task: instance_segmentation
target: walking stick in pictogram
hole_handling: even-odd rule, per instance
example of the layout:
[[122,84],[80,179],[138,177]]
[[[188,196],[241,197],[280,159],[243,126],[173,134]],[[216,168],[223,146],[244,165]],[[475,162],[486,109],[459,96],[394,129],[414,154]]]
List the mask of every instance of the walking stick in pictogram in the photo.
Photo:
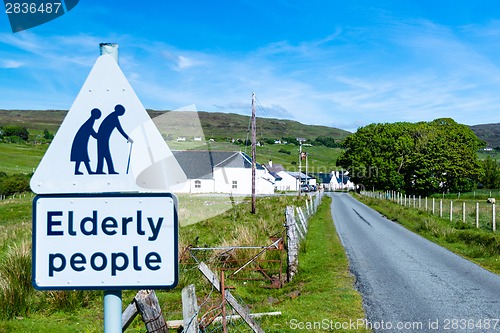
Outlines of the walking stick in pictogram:
[[127,175],[129,172],[129,168],[130,164],[131,154],[132,150],[133,142],[130,142],[130,147],[128,159],[126,173]]

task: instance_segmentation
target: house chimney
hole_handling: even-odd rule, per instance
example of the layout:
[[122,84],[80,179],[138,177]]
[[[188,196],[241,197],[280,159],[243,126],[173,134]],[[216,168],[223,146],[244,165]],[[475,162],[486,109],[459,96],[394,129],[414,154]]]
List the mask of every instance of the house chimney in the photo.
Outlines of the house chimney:
[[103,55],[108,54],[112,56],[118,64],[118,55],[119,45],[116,43],[101,43],[99,44],[100,48],[100,54]]
[[272,167],[273,165],[272,164],[272,160],[269,160],[269,166]]

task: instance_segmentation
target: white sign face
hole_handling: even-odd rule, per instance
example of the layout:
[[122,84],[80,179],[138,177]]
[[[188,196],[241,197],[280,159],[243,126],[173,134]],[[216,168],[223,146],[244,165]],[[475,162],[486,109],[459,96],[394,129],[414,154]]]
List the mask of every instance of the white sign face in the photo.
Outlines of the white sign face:
[[83,289],[166,289],[175,287],[177,283],[178,261],[178,226],[175,197],[168,193],[144,194],[42,195],[35,197],[33,204],[33,284],[36,289],[45,290]]
[[187,181],[186,177],[175,158],[113,57],[109,55],[102,55],[97,60],[82,88],[57,132],[53,140],[31,179],[30,186],[34,193],[41,194],[72,193],[91,193],[137,191],[155,191],[170,192],[170,186]]

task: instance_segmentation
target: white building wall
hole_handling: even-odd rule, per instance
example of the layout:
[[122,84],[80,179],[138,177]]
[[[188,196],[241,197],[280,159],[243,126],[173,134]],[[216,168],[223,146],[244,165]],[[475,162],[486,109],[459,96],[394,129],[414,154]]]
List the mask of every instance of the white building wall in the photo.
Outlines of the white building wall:
[[215,193],[251,194],[251,169],[237,168],[214,168]]
[[174,193],[214,193],[214,179],[189,179],[185,182],[180,184],[173,185],[170,190]]
[[276,182],[275,186],[278,191],[297,191],[298,189],[298,183],[297,179],[289,174],[285,171],[281,171],[276,174],[282,178],[282,180]]
[[275,187],[275,183],[273,181],[274,177],[270,177],[266,170],[257,170],[256,175],[256,193],[259,194],[274,194]]
[[[243,194],[250,195],[252,192],[252,173],[250,168],[214,168],[214,193],[224,193]],[[274,184],[268,180],[261,178],[266,176],[267,171],[263,170],[256,170],[256,194],[274,194]]]

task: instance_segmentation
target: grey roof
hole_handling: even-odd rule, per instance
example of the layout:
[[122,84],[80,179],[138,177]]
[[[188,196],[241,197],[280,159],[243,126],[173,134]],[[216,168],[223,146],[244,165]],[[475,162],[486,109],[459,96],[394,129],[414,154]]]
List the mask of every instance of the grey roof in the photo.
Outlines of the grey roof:
[[[218,151],[199,151],[192,150],[188,151],[171,151],[185,173],[188,179],[209,179],[213,178],[213,170],[215,167],[236,168],[251,168],[252,164],[252,159],[244,153],[240,152]],[[257,162],[256,169],[263,169]]]
[[277,180],[282,180],[282,176],[281,178],[277,173],[269,171],[270,174]]
[[302,179],[310,179],[313,178],[309,176],[305,176],[307,175],[301,172],[300,173],[298,172],[294,172],[288,171],[290,172],[286,172],[297,179],[300,177]]
[[280,164],[276,163],[272,163],[272,167],[270,164],[264,164],[263,166],[270,172],[276,173],[281,171],[285,171],[284,167]]

